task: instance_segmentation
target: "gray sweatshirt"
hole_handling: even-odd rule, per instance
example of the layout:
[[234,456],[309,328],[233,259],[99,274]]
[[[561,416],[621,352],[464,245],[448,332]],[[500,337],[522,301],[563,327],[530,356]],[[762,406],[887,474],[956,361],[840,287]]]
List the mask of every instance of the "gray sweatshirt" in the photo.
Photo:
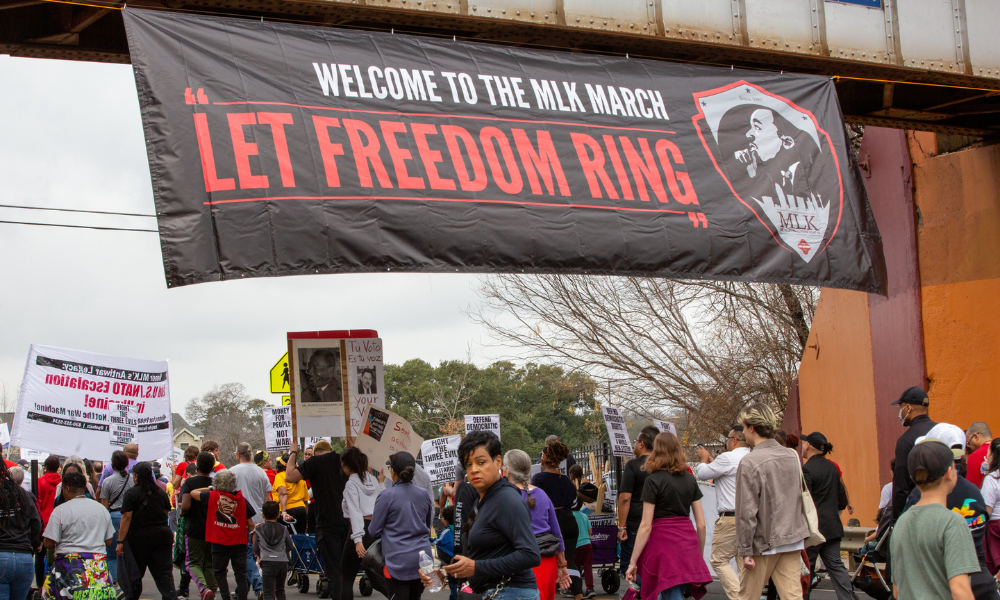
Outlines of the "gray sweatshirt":
[[288,562],[293,548],[292,540],[287,527],[275,522],[266,522],[257,526],[254,532],[253,551],[255,557],[259,557],[260,562]]
[[351,523],[351,537],[354,543],[361,542],[364,535],[364,517],[372,515],[376,499],[383,486],[369,473],[363,483],[358,474],[352,474],[347,481],[343,495],[342,508],[344,516],[349,518]]

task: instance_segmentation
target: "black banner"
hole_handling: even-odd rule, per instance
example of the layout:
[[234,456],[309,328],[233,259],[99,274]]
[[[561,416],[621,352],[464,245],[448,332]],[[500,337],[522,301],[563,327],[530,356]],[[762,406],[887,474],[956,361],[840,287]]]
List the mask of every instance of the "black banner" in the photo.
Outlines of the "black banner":
[[847,138],[833,83],[826,77],[758,72],[595,55],[518,49],[445,40],[126,8],[124,15],[142,112],[168,287],[246,277],[369,271],[584,273],[801,283],[885,293],[885,269],[880,239]]
[[127,370],[49,358],[38,354],[36,358],[36,365],[54,368],[73,373],[84,375],[129,381],[144,382],[161,382],[166,380],[166,372],[152,373]]

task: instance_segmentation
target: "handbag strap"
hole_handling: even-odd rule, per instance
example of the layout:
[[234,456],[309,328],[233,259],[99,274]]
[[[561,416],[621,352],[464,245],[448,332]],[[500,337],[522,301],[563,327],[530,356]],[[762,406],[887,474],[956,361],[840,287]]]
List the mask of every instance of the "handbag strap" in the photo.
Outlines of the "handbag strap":
[[797,463],[800,476],[800,491],[805,492],[809,492],[808,487],[804,478],[804,474],[802,466],[802,463],[794,449],[789,449],[789,450],[795,458]]

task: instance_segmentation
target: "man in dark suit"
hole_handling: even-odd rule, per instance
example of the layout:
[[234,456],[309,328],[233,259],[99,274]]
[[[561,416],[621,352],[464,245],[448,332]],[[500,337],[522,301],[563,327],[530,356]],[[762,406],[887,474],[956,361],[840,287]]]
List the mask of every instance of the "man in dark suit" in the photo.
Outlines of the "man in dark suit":
[[373,371],[367,369],[361,370],[361,371],[358,381],[358,393],[364,395],[377,394],[377,389],[374,382]]
[[816,508],[820,533],[827,539],[825,543],[806,549],[810,562],[810,570],[815,573],[816,556],[821,556],[836,592],[839,600],[858,600],[840,554],[841,539],[844,534],[844,529],[839,517],[839,501],[842,484],[838,468],[825,457],[833,448],[822,433],[816,432],[802,438],[803,456],[806,460],[802,468],[806,484],[811,494]]
[[306,384],[301,397],[303,403],[332,402],[343,402],[341,382],[341,368],[339,354],[327,349],[320,349],[315,351],[309,359],[305,374]]

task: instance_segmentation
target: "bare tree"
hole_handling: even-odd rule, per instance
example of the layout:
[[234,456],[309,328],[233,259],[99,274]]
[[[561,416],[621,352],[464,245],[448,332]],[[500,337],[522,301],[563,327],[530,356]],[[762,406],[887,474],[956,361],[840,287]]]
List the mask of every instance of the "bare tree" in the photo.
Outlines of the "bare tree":
[[716,436],[727,431],[739,410],[749,402],[764,402],[782,411],[805,345],[819,290],[800,286],[618,277],[493,275],[480,278],[481,305],[470,314],[473,320],[487,328],[495,342],[518,350],[522,357],[553,362],[570,369],[585,371],[613,393],[617,404],[639,415],[663,414],[684,415],[691,434]]
[[15,412],[18,394],[17,388],[10,386],[5,380],[0,380],[0,414],[10,414]]
[[186,411],[187,419],[202,430],[206,439],[212,439],[220,443],[220,460],[229,467],[236,462],[233,454],[239,442],[249,442],[256,450],[264,447],[264,438],[261,408],[267,405],[266,401],[251,398],[246,392],[245,385],[238,383],[228,383],[221,385],[217,385],[201,397],[193,399],[189,402]]

